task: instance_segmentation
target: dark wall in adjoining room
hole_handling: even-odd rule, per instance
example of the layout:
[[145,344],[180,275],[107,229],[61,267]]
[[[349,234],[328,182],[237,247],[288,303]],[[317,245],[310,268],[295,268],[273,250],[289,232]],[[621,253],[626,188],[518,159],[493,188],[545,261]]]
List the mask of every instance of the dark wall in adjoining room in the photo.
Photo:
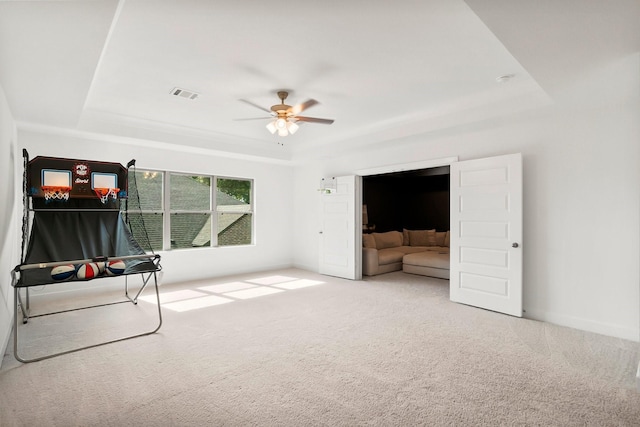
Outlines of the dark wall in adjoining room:
[[398,229],[397,225],[403,222],[401,205],[405,203],[399,198],[398,184],[397,180],[392,180],[385,176],[363,177],[363,204],[367,205],[368,217],[368,221],[370,225],[375,225],[375,231],[380,232],[394,230]]
[[375,224],[375,232],[383,232],[392,230],[413,229],[435,229],[439,231],[449,230],[450,215],[449,202],[449,180],[448,167],[400,173],[363,177],[363,203],[367,205],[369,224]]

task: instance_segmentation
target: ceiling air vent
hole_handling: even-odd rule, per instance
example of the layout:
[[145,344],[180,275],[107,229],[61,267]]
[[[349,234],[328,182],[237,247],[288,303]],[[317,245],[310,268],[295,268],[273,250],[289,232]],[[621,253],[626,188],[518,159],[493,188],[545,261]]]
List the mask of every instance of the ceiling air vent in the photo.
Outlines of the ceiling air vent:
[[175,87],[177,88],[172,89],[171,93],[172,95],[184,98],[193,100],[200,96],[199,95],[199,94],[192,91],[187,90],[179,88]]

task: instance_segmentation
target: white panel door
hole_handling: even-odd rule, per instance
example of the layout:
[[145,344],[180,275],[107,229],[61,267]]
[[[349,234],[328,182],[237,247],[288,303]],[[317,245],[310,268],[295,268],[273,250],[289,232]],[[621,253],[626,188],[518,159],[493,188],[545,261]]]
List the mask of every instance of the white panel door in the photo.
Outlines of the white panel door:
[[320,238],[320,254],[319,273],[354,280],[360,280],[362,276],[361,255],[362,238],[360,221],[356,221],[361,214],[360,199],[361,176],[345,176],[335,178],[336,182],[335,190],[330,193],[321,193],[321,206],[320,219],[321,223]]
[[522,160],[521,153],[461,162],[451,164],[450,187],[451,213],[450,260],[450,300],[519,317],[522,317]]

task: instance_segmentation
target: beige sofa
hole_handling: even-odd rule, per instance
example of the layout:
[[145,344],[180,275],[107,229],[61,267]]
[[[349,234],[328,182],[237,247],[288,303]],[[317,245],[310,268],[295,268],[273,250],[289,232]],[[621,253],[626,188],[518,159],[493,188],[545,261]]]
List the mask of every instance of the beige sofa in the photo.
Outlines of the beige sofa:
[[363,234],[363,275],[370,276],[401,270],[408,273],[449,279],[449,232],[437,232],[433,230],[406,230],[402,232],[394,231],[367,234]]

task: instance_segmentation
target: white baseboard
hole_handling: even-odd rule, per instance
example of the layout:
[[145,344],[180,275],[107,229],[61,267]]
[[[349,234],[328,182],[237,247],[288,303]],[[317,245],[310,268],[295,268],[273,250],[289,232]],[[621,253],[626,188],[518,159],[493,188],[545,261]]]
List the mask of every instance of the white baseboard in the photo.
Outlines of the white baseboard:
[[[2,361],[4,360],[4,356],[7,352],[7,350],[9,347],[9,338],[11,338],[11,332],[13,329],[13,321],[12,319],[9,323],[9,329],[6,330],[6,333],[3,334],[4,336],[0,342],[0,350],[2,350],[2,354],[0,356],[0,370],[2,367]],[[10,317],[13,319],[13,316]]]
[[2,363],[4,358],[4,355],[9,347],[9,343],[13,327],[13,307],[5,311],[7,315],[6,319],[0,319],[0,325],[2,325],[2,330],[0,330],[0,368],[2,367]]
[[526,309],[525,317],[530,319],[542,321],[558,325],[600,334],[628,340],[636,342],[640,342],[640,329],[634,328],[608,323],[599,322],[591,320],[554,313]]
[[318,271],[318,266],[317,264],[313,265],[309,265],[302,263],[294,263],[292,267],[295,268],[308,271],[317,273]]

